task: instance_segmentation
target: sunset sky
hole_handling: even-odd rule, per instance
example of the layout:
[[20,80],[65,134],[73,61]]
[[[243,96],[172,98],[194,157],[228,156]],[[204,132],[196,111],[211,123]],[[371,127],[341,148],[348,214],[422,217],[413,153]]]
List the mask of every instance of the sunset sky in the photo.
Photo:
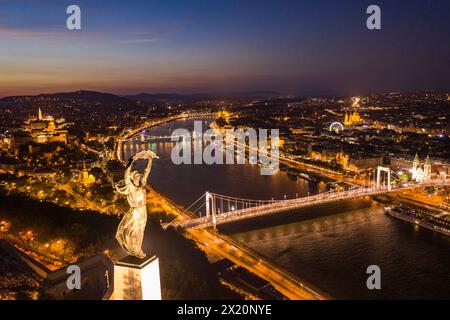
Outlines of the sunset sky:
[[[449,0],[341,1],[330,0],[304,1],[225,0],[93,1],[50,1],[0,0],[0,96],[44,93],[85,89],[125,94],[144,92],[176,92],[180,93],[273,90],[283,93],[308,94],[358,94],[376,91],[393,91],[419,89],[449,89],[450,25],[450,4]],[[66,7],[71,4],[78,4],[82,11],[82,31],[68,31],[66,27]],[[370,31],[366,28],[366,7],[371,4],[380,5],[382,13],[382,30]]]

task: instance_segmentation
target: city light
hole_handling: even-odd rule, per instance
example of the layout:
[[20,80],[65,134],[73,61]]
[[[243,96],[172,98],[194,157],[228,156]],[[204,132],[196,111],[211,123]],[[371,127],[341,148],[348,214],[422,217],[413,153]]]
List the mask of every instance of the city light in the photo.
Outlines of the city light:
[[[257,4],[241,1],[238,6],[225,1],[176,5],[172,3],[102,3],[102,10],[88,0],[74,6],[76,13],[43,0],[20,5],[12,0],[1,5],[0,33],[7,50],[2,57],[0,101],[0,299],[69,300],[203,299],[205,304],[177,303],[179,317],[208,318],[220,315],[210,300],[239,301],[240,311],[271,305],[275,318],[288,300],[448,299],[448,256],[450,229],[450,168],[448,52],[447,4],[421,3],[364,5],[341,3],[263,0]],[[208,315],[182,313],[209,308]],[[165,313],[175,315],[168,304]]]

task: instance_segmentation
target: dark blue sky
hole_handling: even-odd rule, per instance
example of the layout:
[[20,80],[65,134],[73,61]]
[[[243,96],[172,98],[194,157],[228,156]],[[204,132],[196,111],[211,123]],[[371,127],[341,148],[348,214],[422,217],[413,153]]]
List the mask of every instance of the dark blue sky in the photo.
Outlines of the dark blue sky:
[[[120,93],[149,92],[213,92],[259,90],[274,90],[284,93],[317,94],[358,94],[376,91],[391,91],[421,89],[449,89],[450,25],[450,0],[381,1],[331,0],[302,1],[226,0],[94,1],[48,1],[0,1],[0,96],[8,95],[83,89],[98,90]],[[70,4],[78,4],[82,11],[82,31],[65,30],[66,8]],[[381,6],[382,30],[370,31],[366,28],[366,9],[371,3]]]

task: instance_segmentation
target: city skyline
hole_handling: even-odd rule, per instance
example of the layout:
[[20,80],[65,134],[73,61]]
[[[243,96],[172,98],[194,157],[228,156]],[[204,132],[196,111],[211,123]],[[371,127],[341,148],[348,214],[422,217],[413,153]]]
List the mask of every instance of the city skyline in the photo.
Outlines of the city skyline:
[[376,1],[294,0],[146,0],[77,0],[0,0],[0,239],[0,305],[3,300],[99,300],[176,300],[155,306],[170,317],[279,316],[281,311],[293,314],[304,306],[286,300],[442,300],[450,298],[450,260],[450,78],[448,74],[449,0]]
[[367,30],[365,23],[368,16],[365,12],[368,4],[351,2],[339,4],[330,1],[283,3],[268,1],[233,3],[221,1],[207,4],[196,1],[187,4],[170,1],[146,3],[136,2],[132,7],[113,0],[105,7],[98,1],[78,1],[82,14],[82,31],[68,31],[65,26],[67,1],[56,4],[46,0],[37,4],[26,1],[0,2],[3,12],[0,16],[0,43],[4,49],[0,56],[2,71],[0,78],[0,97],[84,90],[129,94],[144,92],[207,93],[271,90],[285,94],[326,95],[355,95],[370,92],[409,91],[420,89],[449,89],[449,80],[445,68],[449,51],[446,39],[448,4],[443,1],[427,2],[419,1],[390,3],[386,1],[378,1],[382,14],[382,30]]

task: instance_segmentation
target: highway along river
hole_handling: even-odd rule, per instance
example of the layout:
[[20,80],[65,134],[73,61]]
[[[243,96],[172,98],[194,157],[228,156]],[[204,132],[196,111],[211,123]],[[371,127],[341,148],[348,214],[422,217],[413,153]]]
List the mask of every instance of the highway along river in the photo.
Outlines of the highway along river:
[[[220,230],[301,278],[311,283],[334,298],[374,299],[450,299],[450,238],[385,215],[381,204],[367,198],[299,210],[284,214],[222,226]],[[125,158],[144,148],[152,148],[161,158],[153,162],[150,183],[166,196],[187,207],[206,191],[220,194],[253,199],[277,199],[301,197],[318,192],[318,185],[301,179],[293,180],[283,170],[272,176],[260,176],[260,167],[251,165],[174,165],[170,158],[172,142],[143,143],[130,141],[124,148]],[[194,120],[179,120],[146,130],[147,135],[170,135],[173,130],[180,127],[192,130]],[[368,290],[366,284],[368,265],[378,265],[381,269],[381,290]],[[209,124],[211,120],[203,119]]]

